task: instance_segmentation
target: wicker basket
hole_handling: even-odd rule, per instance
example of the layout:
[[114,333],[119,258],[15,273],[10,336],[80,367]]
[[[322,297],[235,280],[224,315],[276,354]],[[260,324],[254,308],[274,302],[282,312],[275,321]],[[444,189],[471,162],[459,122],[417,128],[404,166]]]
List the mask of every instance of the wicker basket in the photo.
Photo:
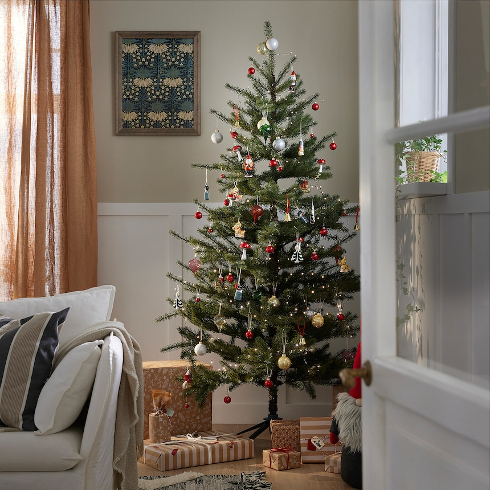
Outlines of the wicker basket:
[[421,152],[408,152],[406,158],[407,178],[407,182],[429,182],[433,175],[431,171],[438,172],[440,158],[442,154],[438,152],[433,152],[423,151]]

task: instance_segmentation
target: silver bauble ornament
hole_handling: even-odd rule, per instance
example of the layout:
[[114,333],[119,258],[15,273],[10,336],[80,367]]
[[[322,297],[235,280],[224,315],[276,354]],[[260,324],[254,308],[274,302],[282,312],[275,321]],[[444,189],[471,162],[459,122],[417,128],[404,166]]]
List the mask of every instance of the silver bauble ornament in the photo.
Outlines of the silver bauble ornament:
[[223,140],[223,135],[216,129],[214,133],[211,135],[211,139],[213,143],[218,144]]
[[207,350],[206,346],[201,342],[200,342],[195,346],[194,350],[196,355],[201,356],[206,354]]
[[259,54],[264,55],[268,52],[267,47],[265,42],[262,42],[258,44],[256,49]]
[[324,319],[322,315],[320,313],[316,313],[312,318],[311,321],[313,326],[317,328],[318,328],[322,327],[324,323]]
[[276,151],[280,151],[284,150],[285,146],[285,142],[281,137],[280,139],[279,137],[274,140],[272,145],[273,147]]
[[291,365],[291,360],[285,355],[287,354],[282,354],[282,355],[278,360],[278,366],[279,368],[284,370],[289,368]]
[[270,50],[276,50],[278,47],[278,43],[277,39],[273,38],[269,38],[266,42],[266,47]]

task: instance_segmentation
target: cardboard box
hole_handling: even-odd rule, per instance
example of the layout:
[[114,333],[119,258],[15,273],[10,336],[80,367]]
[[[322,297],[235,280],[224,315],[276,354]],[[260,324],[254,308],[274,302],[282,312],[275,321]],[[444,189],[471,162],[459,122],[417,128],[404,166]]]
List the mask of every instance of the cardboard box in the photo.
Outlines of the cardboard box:
[[334,453],[336,454],[326,456],[325,461],[325,471],[332,473],[339,474],[340,474],[341,468],[341,453]]
[[297,468],[301,467],[301,456],[300,452],[296,451],[287,451],[273,448],[273,449],[263,451],[263,465],[265,466],[279,471]]
[[199,438],[189,438],[185,435],[173,437],[170,442],[159,444],[153,444],[148,441],[144,441],[144,455],[140,461],[147,465],[157,469],[163,471],[244,459],[254,458],[254,440],[227,433],[206,431],[199,433]]
[[284,448],[289,447],[295,451],[300,452],[301,448],[300,441],[300,420],[271,420],[270,424],[271,438],[271,444],[273,448]]
[[302,463],[325,463],[325,457],[340,451],[341,446],[340,440],[337,444],[331,444],[329,439],[330,435],[331,417],[300,417],[300,432],[301,454]]
[[[183,381],[176,381],[176,377],[183,377],[191,363],[184,360],[177,360],[173,361],[151,361],[143,362],[144,392],[144,439],[149,439],[149,414],[154,412],[152,394],[153,388],[171,392],[172,398],[167,407],[176,411],[171,418],[171,424],[170,429],[171,435],[183,434],[208,430],[212,430],[212,395],[210,394],[203,408],[199,408],[193,397],[183,398]],[[212,370],[212,365],[196,362],[202,364]],[[183,408],[186,402],[190,404],[188,408]]]

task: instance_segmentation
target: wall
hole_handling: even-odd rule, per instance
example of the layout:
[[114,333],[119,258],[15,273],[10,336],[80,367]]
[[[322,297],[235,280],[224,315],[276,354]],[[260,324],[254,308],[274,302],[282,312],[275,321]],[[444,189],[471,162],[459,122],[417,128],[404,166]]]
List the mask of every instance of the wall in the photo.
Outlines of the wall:
[[[336,152],[326,149],[324,157],[332,168],[335,177],[322,185],[324,191],[358,203],[358,94],[357,1],[131,1],[91,0],[91,35],[98,170],[99,216],[99,284],[114,284],[117,290],[113,315],[122,321],[141,345],[144,360],[176,358],[177,353],[161,354],[160,347],[177,340],[175,324],[156,323],[155,318],[168,310],[166,298],[174,294],[173,285],[166,277],[167,270],[179,273],[177,260],[187,261],[189,250],[169,236],[168,230],[182,230],[185,235],[193,234],[196,227],[194,198],[202,196],[204,176],[190,167],[192,162],[211,163],[219,160],[219,154],[225,151],[228,128],[219,125],[226,141],[217,147],[209,140],[218,122],[208,112],[212,108],[228,112],[227,102],[233,95],[223,87],[225,82],[247,87],[248,56],[258,56],[255,49],[263,37],[263,20],[270,20],[279,44],[278,53],[293,53],[299,57],[293,68],[303,79],[308,94],[320,92],[320,110],[315,114],[318,124],[314,129],[317,135],[338,131]],[[201,137],[115,136],[113,59],[114,31],[130,31],[201,30],[201,74],[202,126]],[[232,406],[223,405],[223,391],[218,389],[213,398],[213,420],[225,423],[255,424],[268,414],[266,390],[246,385],[234,393]],[[284,418],[330,414],[332,401],[331,389],[321,387],[314,402],[303,392],[283,389],[279,393],[280,415]],[[347,257],[350,265],[359,271],[359,244],[357,239],[349,244]],[[223,200],[210,176],[211,200],[219,203]],[[343,339],[332,344],[334,349],[354,346],[358,341]],[[359,311],[359,298],[352,305],[353,311]]]
[[[226,141],[217,147],[209,139],[216,127],[216,118],[208,113],[211,107],[228,113],[227,101],[234,95],[223,87],[226,82],[247,87],[248,56],[257,56],[256,45],[263,40],[263,21],[270,20],[279,45],[278,53],[293,53],[299,58],[293,68],[303,79],[308,94],[320,93],[320,110],[315,113],[318,124],[314,130],[318,135],[338,131],[336,152],[325,150],[324,157],[332,168],[335,178],[325,184],[324,189],[358,203],[358,102],[357,1],[131,1],[91,0],[91,36],[98,171],[99,202],[187,202],[202,194],[203,176],[191,168],[191,162],[210,163],[219,161],[219,154],[225,151]],[[201,30],[202,136],[191,137],[149,136],[115,136],[114,78],[113,68],[114,31],[143,30]],[[229,129],[220,125],[221,132],[226,136]],[[211,193],[214,186],[214,179],[210,178]]]

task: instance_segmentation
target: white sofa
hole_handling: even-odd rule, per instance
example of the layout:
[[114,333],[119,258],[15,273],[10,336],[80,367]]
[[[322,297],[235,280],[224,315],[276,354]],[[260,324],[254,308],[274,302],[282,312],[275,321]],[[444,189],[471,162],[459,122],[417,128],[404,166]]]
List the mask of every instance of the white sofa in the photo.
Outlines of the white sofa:
[[[96,334],[99,330],[98,324],[103,326],[101,339],[83,344],[96,344],[97,360],[93,362],[93,387],[87,403],[88,407],[85,421],[75,423],[60,431],[48,430],[43,433],[37,421],[43,390],[39,398],[34,419],[39,430],[0,431],[0,490],[113,490],[118,488],[118,475],[114,468],[115,435],[117,410],[121,411],[120,386],[128,392],[123,365],[127,368],[124,357],[128,350],[126,338],[130,337],[119,322],[108,321],[111,314],[115,290],[112,286],[103,286],[98,288],[46,298],[34,298],[0,303],[0,315],[18,319],[43,311],[56,311],[67,306],[71,307],[59,337],[59,353],[71,360],[67,353],[73,352],[72,346],[78,338]],[[132,473],[136,473],[136,448],[129,451],[127,465]],[[134,475],[120,488],[134,488]],[[56,366],[60,368],[59,375],[65,370],[62,359]],[[49,393],[44,393],[44,399],[49,406]],[[134,410],[136,398],[133,394],[132,405],[130,410]],[[57,411],[53,411],[54,420],[60,416]],[[55,367],[52,374],[53,380],[57,371]],[[48,389],[48,380],[42,390]],[[121,336],[121,328],[125,336]],[[85,393],[83,401],[88,397]]]

